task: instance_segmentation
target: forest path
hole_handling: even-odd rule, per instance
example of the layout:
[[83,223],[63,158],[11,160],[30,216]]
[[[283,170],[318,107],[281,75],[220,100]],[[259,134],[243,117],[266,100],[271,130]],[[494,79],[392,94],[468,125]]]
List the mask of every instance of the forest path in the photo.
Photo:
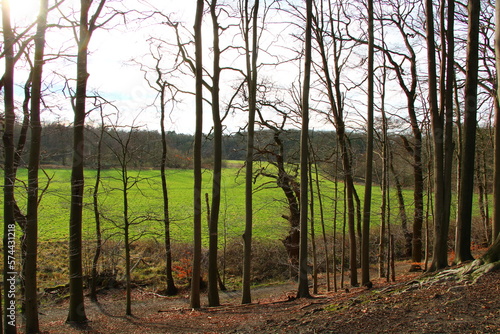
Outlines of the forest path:
[[[500,271],[485,274],[475,285],[452,280],[423,286],[414,283],[419,273],[400,273],[396,283],[387,283],[385,279],[373,279],[374,288],[370,290],[362,287],[344,289],[337,292],[326,292],[322,285],[316,298],[293,300],[297,288],[294,281],[257,287],[252,290],[254,303],[247,305],[240,305],[241,292],[237,291],[220,292],[222,306],[210,308],[205,306],[198,310],[189,309],[188,291],[176,297],[161,297],[140,289],[134,289],[132,306],[133,316],[125,316],[125,290],[118,289],[103,291],[100,295],[100,303],[92,303],[86,299],[86,313],[90,321],[86,328],[75,328],[65,323],[67,312],[67,300],[42,307],[40,316],[41,328],[44,333],[249,333],[372,333],[376,332],[407,333],[437,332],[444,333],[500,333]],[[202,306],[207,304],[206,295],[202,296]]]

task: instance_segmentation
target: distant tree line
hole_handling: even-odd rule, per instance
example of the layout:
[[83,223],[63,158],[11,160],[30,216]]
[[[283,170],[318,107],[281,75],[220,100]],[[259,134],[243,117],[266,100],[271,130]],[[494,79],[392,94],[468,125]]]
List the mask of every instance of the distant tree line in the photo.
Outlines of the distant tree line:
[[[41,140],[41,164],[45,166],[66,168],[70,166],[72,154],[71,146],[72,126],[59,123],[48,123],[43,125]],[[161,134],[155,130],[135,129],[131,134],[130,151],[134,152],[130,164],[130,168],[160,168]],[[192,168],[193,135],[170,131],[166,134],[168,149],[167,168],[180,168],[187,169]],[[336,149],[336,131],[311,131],[310,140],[312,148],[315,153],[315,160],[321,165],[324,172],[334,175],[332,160],[334,162]],[[391,134],[390,138],[393,152],[394,166],[398,173],[398,178],[404,187],[413,187],[413,180],[410,169],[411,165],[406,157],[406,152],[408,140],[404,134]],[[222,154],[224,160],[235,160],[245,163],[247,132],[237,132],[230,134],[224,134],[222,142]],[[359,183],[364,183],[364,157],[366,150],[366,134],[362,132],[353,132],[348,135],[350,150],[353,160],[355,180]],[[477,146],[480,153],[479,159],[483,160],[479,167],[489,175],[493,175],[493,158],[491,154],[487,154],[488,148],[492,140],[490,128],[480,128],[478,130]],[[85,130],[85,167],[91,169],[97,166],[97,149],[99,142],[99,127],[87,126]],[[289,129],[280,134],[283,143],[284,155],[287,163],[298,163],[300,131],[295,129]],[[274,150],[273,134],[271,130],[260,130],[255,132],[255,145],[254,160],[259,161],[273,160],[265,150]],[[109,168],[116,167],[118,163],[116,157],[110,149],[118,144],[109,136],[103,136],[102,151],[102,162],[103,168]],[[212,135],[206,133],[203,137],[202,156],[206,167],[210,167],[210,158],[213,154],[213,148],[211,144]],[[28,152],[23,152],[20,161],[20,167],[27,167]],[[375,168],[374,181],[381,183],[380,168]],[[379,155],[375,155],[374,160],[375,167],[381,166],[382,160]],[[382,144],[382,140],[375,138],[375,145],[377,153]],[[492,189],[491,178],[488,179],[485,189]],[[120,134],[130,131],[117,129]],[[422,165],[429,164],[426,159]],[[3,154],[0,161],[3,166]],[[423,141],[430,139],[424,136]],[[28,142],[31,137],[28,133]],[[16,128],[20,127],[19,123]]]
[[[41,140],[41,165],[57,167],[69,167],[71,162],[72,150],[70,139],[72,135],[72,126],[59,123],[48,123],[43,125]],[[131,133],[130,151],[135,152],[131,162],[130,168],[159,168],[160,162],[159,152],[161,151],[161,134],[155,130],[134,129]],[[170,131],[165,134],[168,147],[167,168],[192,168],[192,155],[194,135],[178,133]],[[243,162],[245,158],[247,133],[243,132],[223,135],[222,155],[224,160],[235,160]],[[332,149],[335,145],[335,132],[329,131],[318,131],[311,134],[311,144],[321,161],[328,161],[332,155]],[[85,126],[85,167],[90,168],[95,168],[99,141],[99,127]],[[298,162],[300,130],[289,129],[283,132],[282,137],[285,155],[289,164]],[[103,136],[102,163],[104,168],[115,167],[118,162],[110,149],[117,145],[110,135]],[[255,132],[255,144],[258,151],[255,158],[266,161],[263,152],[272,142],[273,133],[267,129]],[[203,136],[202,156],[206,164],[210,164],[209,159],[213,154],[213,148],[211,144],[213,137],[211,133]],[[351,135],[352,150],[361,155],[364,151],[364,133],[355,134]],[[20,162],[21,167],[27,166],[28,152],[23,152]],[[117,133],[128,133],[128,129],[117,129]],[[19,124],[15,127],[19,130],[21,125]],[[3,165],[3,157],[0,157],[0,161]],[[26,139],[30,140],[29,133]]]

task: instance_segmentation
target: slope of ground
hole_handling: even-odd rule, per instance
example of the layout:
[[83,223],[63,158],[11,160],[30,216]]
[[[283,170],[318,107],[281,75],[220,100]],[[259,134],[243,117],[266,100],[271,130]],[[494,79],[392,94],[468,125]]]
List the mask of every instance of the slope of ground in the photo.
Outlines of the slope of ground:
[[485,275],[474,284],[448,280],[421,285],[414,275],[400,275],[396,284],[388,284],[382,280],[374,281],[374,289],[356,288],[335,293],[329,292],[311,299],[294,300],[295,284],[287,283],[268,286],[254,289],[254,304],[239,306],[240,292],[221,292],[222,307],[191,310],[187,295],[171,298],[162,297],[138,289],[134,290],[133,317],[124,316],[124,293],[120,290],[110,290],[101,294],[99,303],[86,302],[86,311],[90,321],[87,327],[82,329],[74,328],[64,322],[67,312],[67,301],[41,307],[41,329],[47,333],[257,333],[372,333],[377,332],[420,333],[428,332],[451,333],[500,333],[500,272],[493,272]]

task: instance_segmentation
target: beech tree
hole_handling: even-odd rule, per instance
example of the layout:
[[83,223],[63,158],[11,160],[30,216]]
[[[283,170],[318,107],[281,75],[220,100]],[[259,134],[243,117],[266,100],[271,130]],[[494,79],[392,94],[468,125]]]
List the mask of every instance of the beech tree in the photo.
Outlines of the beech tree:
[[202,214],[202,168],[201,161],[203,114],[203,74],[202,27],[204,4],[204,0],[197,0],[196,16],[194,26],[195,54],[195,77],[196,81],[195,88],[196,114],[195,122],[194,159],[194,214],[193,229],[194,233],[193,238],[193,256],[190,306],[193,308],[200,308],[200,286],[202,242],[201,238],[202,234],[201,228]]
[[212,203],[210,212],[209,229],[209,257],[208,280],[208,292],[209,306],[220,306],[218,290],[218,230],[221,195],[222,159],[222,122],[220,114],[220,76],[221,72],[220,63],[220,57],[221,53],[219,41],[219,30],[217,0],[212,0],[210,4],[210,12],[212,20],[213,44],[213,67],[211,91],[212,98],[211,100],[213,124],[213,143],[214,151],[213,166]]
[[255,160],[262,160],[267,162],[254,172],[254,177],[259,176],[263,176],[272,180],[272,181],[262,183],[256,190],[264,189],[270,183],[274,184],[281,189],[286,199],[286,205],[288,210],[287,214],[281,216],[288,221],[289,227],[288,235],[282,241],[288,255],[290,270],[290,279],[297,279],[298,275],[299,257],[300,229],[300,186],[298,180],[298,167],[296,163],[292,163],[292,159],[285,154],[284,137],[286,133],[285,127],[290,119],[290,110],[281,110],[284,107],[268,101],[260,101],[261,107],[269,107],[275,110],[282,119],[280,123],[265,119],[260,109],[256,109],[259,119],[259,125],[271,130],[273,140],[262,148],[255,148],[256,152]]
[[[453,114],[454,44],[454,0],[443,1],[441,8],[441,51],[440,96],[439,105],[438,96],[436,51],[434,25],[434,11],[432,1],[426,0],[425,4],[426,14],[426,28],[428,67],[429,111],[431,118],[434,154],[433,164],[434,178],[434,234],[433,257],[430,272],[447,266],[448,249],[447,244],[450,216],[451,194],[451,178],[453,146],[452,138]],[[447,3],[448,17],[446,29],[444,19],[444,8]]]
[[371,212],[373,163],[373,157],[374,117],[374,29],[374,13],[373,0],[368,0],[367,12],[368,16],[368,80],[367,125],[366,123],[367,135],[366,162],[365,185],[365,192],[363,212],[362,243],[361,256],[362,284],[366,285],[370,284],[369,263],[369,252],[370,248],[369,237]]
[[121,186],[117,189],[121,194],[121,200],[122,206],[121,217],[115,221],[112,221],[114,225],[123,231],[124,238],[125,258],[125,265],[126,315],[132,315],[132,279],[131,274],[132,270],[131,263],[131,249],[132,243],[140,238],[144,233],[143,231],[135,232],[131,228],[151,219],[148,215],[134,215],[131,208],[130,194],[130,190],[137,187],[140,182],[144,180],[139,173],[133,176],[130,170],[130,165],[133,157],[139,153],[141,149],[141,145],[132,148],[131,141],[133,134],[137,132],[138,128],[132,124],[126,131],[119,131],[120,127],[116,125],[112,125],[110,130],[105,132],[112,141],[108,146],[118,164],[117,169],[118,175],[117,180]]
[[96,235],[96,247],[92,263],[90,290],[90,299],[95,302],[97,302],[98,268],[98,262],[101,254],[103,243],[102,239],[101,216],[99,205],[99,191],[101,182],[102,164],[102,149],[103,139],[106,129],[104,122],[103,106],[99,105],[101,124],[99,131],[97,146],[96,167],[96,176],[92,195]]
[[355,228],[355,215],[354,194],[355,194],[352,162],[346,130],[344,110],[345,95],[342,91],[341,80],[341,74],[345,67],[344,57],[348,57],[352,51],[349,44],[349,41],[341,35],[346,32],[342,30],[343,24],[342,20],[339,16],[343,11],[341,3],[335,11],[331,1],[327,2],[328,9],[325,9],[322,0],[320,7],[316,9],[316,13],[314,17],[313,29],[314,37],[317,43],[317,51],[321,60],[317,65],[322,74],[320,79],[322,84],[326,90],[325,94],[330,111],[329,120],[331,118],[336,129],[336,134],[340,148],[345,185],[347,214],[347,222],[349,238],[349,250],[350,282],[352,286],[358,286],[357,269],[357,244]]
[[251,270],[252,248],[253,210],[253,170],[254,140],[257,91],[257,82],[258,74],[257,69],[258,47],[258,18],[260,1],[256,0],[252,8],[249,8],[248,0],[240,1],[240,6],[242,14],[242,32],[245,44],[246,79],[248,90],[248,111],[247,140],[247,149],[245,163],[245,231],[243,235],[244,247],[243,273],[242,282],[242,304],[246,304],[251,303]]
[[4,119],[3,138],[2,136],[4,151],[4,202],[3,257],[3,287],[4,291],[3,295],[5,307],[3,313],[3,327],[4,333],[16,333],[16,303],[15,294],[8,291],[12,288],[10,281],[16,281],[16,274],[8,274],[16,271],[14,267],[9,267],[9,259],[13,259],[15,252],[15,242],[13,238],[9,239],[9,233],[13,233],[15,225],[14,208],[14,182],[15,178],[14,167],[14,154],[15,150],[14,141],[15,110],[14,99],[14,47],[15,37],[11,26],[10,9],[10,4],[9,0],[2,0],[2,25],[4,41],[3,49],[5,61],[5,71],[2,80],[4,92]]
[[87,318],[84,305],[82,259],[82,218],[84,183],[84,134],[86,111],[86,101],[88,72],[87,71],[88,47],[92,34],[98,27],[97,21],[104,7],[106,0],[100,0],[95,12],[89,19],[89,13],[93,0],[81,0],[80,5],[79,35],[78,44],[76,89],[73,107],[74,114],[73,135],[73,153],[71,179],[71,198],[69,232],[69,265],[70,287],[69,310],[67,321],[73,323],[83,323],[87,322]]
[[299,258],[299,283],[297,295],[298,298],[305,298],[310,296],[309,290],[307,261],[308,255],[308,199],[308,190],[309,184],[308,179],[309,161],[309,101],[311,74],[312,52],[312,0],[306,0],[306,18],[304,56],[304,75],[302,95],[302,104],[301,108],[302,114],[301,137],[300,142],[300,235]]
[[38,184],[38,178],[41,149],[40,151],[41,133],[42,130],[40,118],[40,112],[42,85],[42,72],[44,60],[45,32],[46,32],[48,8],[48,0],[42,0],[40,3],[40,9],[37,24],[37,30],[35,38],[35,44],[34,65],[32,75],[30,122],[31,134],[28,169],[28,198],[25,235],[26,241],[25,278],[26,318],[26,333],[39,333],[37,286],[38,214],[39,193]]
[[476,144],[478,85],[478,70],[479,54],[478,49],[479,45],[480,5],[480,0],[469,0],[468,5],[468,10],[469,14],[468,21],[467,64],[465,87],[465,96],[464,141],[460,164],[461,164],[460,189],[457,226],[457,238],[455,248],[456,257],[454,261],[457,263],[472,260],[471,247],[472,210],[474,187],[474,175],[475,171],[474,164],[475,160]]
[[[396,76],[398,82],[406,97],[407,111],[411,127],[413,137],[411,141],[404,136],[402,137],[404,146],[406,150],[412,157],[413,177],[414,183],[413,195],[414,205],[413,226],[412,233],[405,233],[405,237],[411,246],[410,250],[413,264],[411,270],[418,269],[417,264],[421,263],[423,251],[422,232],[424,213],[424,185],[422,149],[422,133],[416,107],[417,89],[419,82],[417,68],[417,54],[414,46],[411,41],[412,36],[417,36],[417,32],[412,24],[413,20],[413,16],[418,15],[418,2],[405,2],[406,6],[401,6],[401,2],[397,1],[391,5],[395,13],[386,19],[392,25],[396,27],[400,37],[402,38],[407,52],[403,56],[404,63],[408,63],[409,69],[409,82],[405,77],[407,70],[403,67],[403,63],[397,61],[396,56],[402,54],[401,50],[395,53],[388,47],[383,48],[385,54]],[[404,204],[400,207],[403,208]]]
[[[172,75],[171,71],[165,72],[161,66],[164,51],[159,45],[154,51],[152,43],[151,45],[150,54],[155,64],[153,68],[140,63],[141,70],[144,74],[144,77],[150,87],[157,92],[156,99],[159,99],[159,104],[157,108],[160,112],[160,131],[162,152],[161,150],[160,173],[162,190],[163,204],[164,243],[165,245],[165,260],[166,266],[165,270],[166,278],[166,295],[175,295],[178,291],[174,280],[172,266],[173,259],[172,258],[171,227],[170,204],[169,193],[167,183],[167,175],[166,171],[168,160],[168,152],[166,124],[167,112],[167,102],[175,103],[175,96],[178,92],[177,87],[170,83],[168,77]],[[151,71],[156,75],[154,80],[149,80],[148,75]]]
[[[500,173],[498,172],[500,169],[500,108],[498,108],[500,97],[500,76],[497,75],[496,80],[496,89],[497,87],[495,106],[496,104],[494,119],[495,126],[494,135],[494,179],[493,183],[494,189],[493,208],[493,229],[492,240],[500,239],[498,237],[500,234]],[[500,74],[500,6],[495,6],[495,48],[496,68],[496,72]]]

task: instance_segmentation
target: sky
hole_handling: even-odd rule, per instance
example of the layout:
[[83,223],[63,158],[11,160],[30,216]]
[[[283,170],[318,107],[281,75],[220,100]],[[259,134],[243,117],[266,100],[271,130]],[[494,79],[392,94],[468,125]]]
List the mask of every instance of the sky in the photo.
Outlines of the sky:
[[[134,125],[143,128],[158,130],[160,120],[155,99],[157,95],[144,78],[144,72],[140,70],[139,63],[152,64],[148,41],[150,37],[160,38],[168,42],[174,42],[172,29],[158,23],[162,18],[139,22],[137,18],[154,9],[170,16],[172,20],[182,22],[187,29],[191,29],[194,19],[195,0],[180,1],[164,0],[134,1],[130,0],[116,1],[107,1],[118,8],[138,11],[127,16],[126,25],[123,18],[117,17],[104,28],[96,30],[89,45],[88,84],[89,95],[97,92],[112,103],[116,107],[107,107],[105,112],[112,123]],[[189,94],[179,94],[176,98],[180,101],[174,105],[167,105],[167,109],[172,110],[166,123],[167,130],[183,133],[194,133],[194,97]],[[66,82],[66,78],[73,78],[77,75],[74,59],[55,59],[47,62],[44,69],[44,78],[54,92],[62,90]],[[69,99],[55,92],[54,96],[45,98],[52,108],[41,113],[46,122],[57,121],[70,124],[73,116]],[[38,0],[14,0],[11,5],[12,19],[15,26],[21,26],[36,19],[38,11]],[[52,28],[47,33],[46,52],[55,53],[62,48],[74,53],[75,45],[72,30]],[[298,80],[299,71],[295,65],[284,65],[280,67],[266,68],[261,70],[262,76],[266,76],[271,80],[283,83],[283,86]],[[242,79],[241,75],[229,70],[222,73],[223,86],[221,90],[222,106],[229,100],[233,91],[232,87],[238,85]],[[240,113],[229,115],[225,122],[226,132],[235,132],[246,125],[246,114]],[[211,37],[211,22],[207,14],[204,24],[204,47],[206,68],[211,69],[210,49]],[[22,86],[27,78],[26,64],[18,63],[16,96],[20,104],[22,98]],[[194,81],[190,75],[170,79],[186,91],[194,91]],[[236,53],[228,51],[223,59],[223,66],[244,68],[244,64],[236,57]],[[164,68],[171,66],[177,50],[175,46],[163,46]],[[221,39],[222,47],[241,44],[241,37],[233,34],[224,34]],[[212,122],[210,106],[205,103],[204,122],[204,133],[210,132]],[[279,47],[275,40],[264,40],[275,55],[289,51]],[[79,0],[66,0],[61,9],[67,13],[69,8],[79,9]],[[98,112],[91,112],[88,117],[88,123],[98,123],[100,118]],[[49,22],[54,23],[60,19],[60,13],[54,11],[49,14]],[[191,31],[183,30],[185,41]],[[154,81],[154,71],[146,75]],[[267,62],[266,55],[261,53],[260,59]],[[234,18],[228,16],[225,20],[234,22]],[[205,97],[210,94],[205,90]],[[50,0],[49,6],[55,2]]]
[[[104,27],[95,31],[89,44],[88,71],[88,95],[98,93],[114,105],[105,107],[104,113],[108,116],[108,122],[120,125],[133,125],[144,129],[159,130],[160,117],[158,107],[157,93],[148,84],[139,64],[150,66],[154,63],[150,54],[150,37],[165,40],[160,54],[162,58],[162,67],[166,70],[173,66],[177,49],[172,28],[160,23],[166,20],[160,16],[144,21],[138,19],[154,10],[169,16],[172,20],[181,22],[184,26],[181,33],[184,41],[189,40],[193,24],[196,0],[108,0],[108,5],[124,10],[134,10],[125,17],[116,17]],[[44,80],[52,94],[47,94],[46,101],[50,107],[43,111],[42,116],[46,122],[56,121],[71,124],[73,116],[67,90],[65,95],[61,93],[67,83],[73,88],[76,74],[75,58],[68,57],[48,60],[44,68]],[[302,46],[292,34],[299,34],[302,28],[284,22],[291,21],[290,17],[282,17],[283,13],[274,12],[268,17],[267,34],[262,40],[259,61],[265,63],[274,63],[277,57],[282,60],[293,57]],[[259,77],[273,83],[280,91],[279,96],[284,100],[290,101],[288,89],[293,85],[300,93],[301,77],[297,62],[269,65],[261,67]],[[168,104],[169,116],[166,123],[167,130],[182,133],[194,133],[194,97],[190,94],[177,94],[177,104]],[[75,54],[75,41],[71,29],[51,28],[47,33],[47,53],[56,53],[63,49],[66,54]],[[38,0],[12,0],[12,18],[19,26],[35,20],[38,10]],[[242,80],[241,74],[226,69],[222,74],[221,104],[223,109]],[[211,25],[210,16],[206,14],[203,28],[204,50],[204,60],[207,70],[211,71]],[[237,112],[229,115],[225,121],[226,133],[233,133],[246,126],[246,112]],[[186,91],[194,92],[194,80],[187,67],[182,67],[186,74],[170,76],[168,80]],[[349,91],[350,116],[364,112],[365,95]],[[233,27],[221,36],[221,48],[243,44],[237,28]],[[231,50],[223,54],[222,66],[244,69],[243,59]],[[27,77],[26,64],[19,62],[16,76],[18,104],[22,102],[22,86]],[[317,130],[333,130],[333,125],[312,112],[311,128]],[[210,107],[206,102],[204,114],[204,132],[209,134],[212,124]],[[360,67],[351,69],[347,79],[359,82],[364,78],[364,69]],[[65,13],[71,13],[71,7],[78,11],[80,0],[66,0],[60,9]],[[224,24],[237,23],[237,16],[233,13],[222,14]],[[88,117],[88,123],[99,124],[101,115],[96,111],[91,111]],[[61,22],[60,13],[54,11],[49,14],[49,23]],[[154,71],[150,70],[145,76],[152,82],[156,79]],[[353,126],[363,128],[364,121],[358,117]],[[399,91],[391,96],[393,101],[401,100]],[[319,106],[312,97],[311,107]],[[353,59],[363,56],[352,54]],[[208,97],[209,93],[206,89],[203,94]],[[49,0],[49,4],[53,4],[55,0]],[[290,102],[292,108],[298,108]],[[268,113],[265,117],[274,117]],[[92,107],[89,101],[88,110]]]

